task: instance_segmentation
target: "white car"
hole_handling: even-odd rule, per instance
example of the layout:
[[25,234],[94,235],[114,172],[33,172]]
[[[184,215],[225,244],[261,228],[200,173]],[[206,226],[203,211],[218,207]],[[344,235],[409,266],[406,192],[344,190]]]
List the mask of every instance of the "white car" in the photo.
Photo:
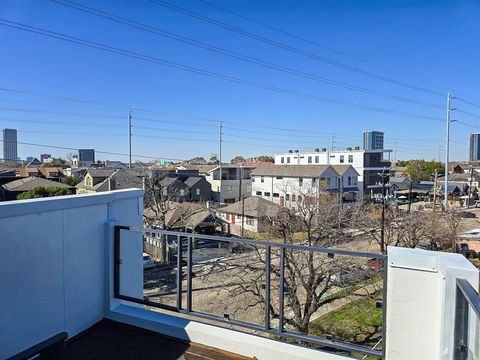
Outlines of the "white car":
[[149,268],[155,266],[155,262],[148,253],[143,253],[143,268]]

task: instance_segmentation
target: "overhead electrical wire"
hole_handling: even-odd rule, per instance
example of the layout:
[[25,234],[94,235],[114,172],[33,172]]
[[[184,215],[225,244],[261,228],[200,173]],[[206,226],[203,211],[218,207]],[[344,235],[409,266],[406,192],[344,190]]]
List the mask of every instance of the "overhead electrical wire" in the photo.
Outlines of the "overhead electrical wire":
[[205,16],[198,13],[181,7],[163,0],[149,0],[152,2],[169,9],[192,17],[203,21],[224,29],[261,42],[266,43],[275,47],[325,63],[350,71],[390,83],[431,94],[442,96],[446,94],[434,90],[423,87],[413,85],[384,76],[376,74],[351,66],[339,62],[322,56],[317,55],[271,39],[248,31]]
[[441,119],[393,110],[362,105],[325,97],[279,87],[267,84],[260,83],[214,72],[185,65],[146,55],[141,54],[78,38],[18,23],[3,19],[0,19],[0,25],[65,41],[129,57],[181,70],[199,74],[209,77],[220,79],[252,87],[271,91],[277,93],[281,93],[318,101],[349,107],[376,112],[396,115],[427,120],[442,121]]
[[444,109],[440,105],[405,97],[398,96],[375,90],[335,80],[309,73],[289,67],[284,66],[229,50],[213,45],[202,42],[135,21],[106,12],[79,4],[69,0],[49,0],[52,2],[88,13],[132,27],[162,36],[194,46],[214,52],[252,63],[285,73],[347,89],[367,94],[379,96],[395,100],[418,105],[431,106],[429,107]]

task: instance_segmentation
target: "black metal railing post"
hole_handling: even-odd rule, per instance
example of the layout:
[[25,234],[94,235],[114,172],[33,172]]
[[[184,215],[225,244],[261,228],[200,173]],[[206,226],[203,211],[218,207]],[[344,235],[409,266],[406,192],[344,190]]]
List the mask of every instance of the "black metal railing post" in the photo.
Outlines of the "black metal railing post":
[[128,230],[131,228],[127,226],[114,225],[114,230],[114,297],[118,298],[120,295],[120,264],[121,266],[120,250],[121,230]]
[[190,312],[192,311],[192,272],[193,262],[192,245],[193,240],[192,237],[188,237],[187,252],[187,311]]
[[265,252],[265,330],[269,330],[270,328],[270,283],[271,277],[270,273],[271,269],[271,247],[267,245]]
[[177,299],[177,310],[181,310],[182,308],[182,243],[180,235],[177,235],[177,272],[176,276],[177,282],[177,295],[176,293]]
[[279,280],[280,284],[279,289],[279,324],[278,331],[283,333],[284,329],[284,294],[285,290],[284,273],[285,252],[285,248],[281,247],[280,249],[280,253],[279,274],[280,272]]

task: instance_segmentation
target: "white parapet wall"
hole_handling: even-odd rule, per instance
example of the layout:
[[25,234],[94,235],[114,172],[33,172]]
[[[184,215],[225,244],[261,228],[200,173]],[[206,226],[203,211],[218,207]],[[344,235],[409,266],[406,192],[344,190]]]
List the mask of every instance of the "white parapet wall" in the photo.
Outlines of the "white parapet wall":
[[[109,259],[112,255],[110,230],[112,223],[138,227],[142,225],[143,211],[143,190],[121,190],[99,194],[77,195],[0,203],[0,359],[7,358],[64,330],[72,337],[104,318],[110,300],[108,289],[110,285]],[[143,289],[142,242],[138,233],[138,241],[130,243],[128,249],[137,260],[137,264],[132,264],[129,277],[124,280],[124,285],[131,292],[142,295]]]
[[[386,314],[386,360],[453,359],[454,321],[456,290],[456,278],[466,278],[478,292],[479,284],[479,271],[469,261],[459,254],[444,253],[415,249],[388,247],[388,268]],[[478,336],[478,329],[472,328],[472,337]]]

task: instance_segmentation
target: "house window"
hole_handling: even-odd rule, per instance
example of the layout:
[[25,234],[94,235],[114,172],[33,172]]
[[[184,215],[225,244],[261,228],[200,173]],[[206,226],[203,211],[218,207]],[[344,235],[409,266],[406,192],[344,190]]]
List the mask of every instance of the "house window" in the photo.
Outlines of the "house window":
[[290,157],[287,157],[287,163],[290,163]]
[[279,176],[277,176],[276,179],[279,180],[283,179],[283,177]]
[[347,181],[348,186],[351,186],[352,184],[352,177],[350,176],[348,176]]
[[249,216],[247,216],[246,219],[246,224],[252,226],[254,225],[254,218]]
[[273,197],[276,198],[280,197],[279,196],[279,193],[273,193]]
[[201,192],[201,190],[202,189],[198,188],[196,190],[196,195],[199,196]]
[[284,157],[281,157],[281,162],[283,165],[284,161]]
[[348,155],[348,161],[349,163],[353,163],[353,155]]
[[353,185],[357,185],[357,177],[354,176],[353,179]]
[[251,178],[252,182],[255,182],[255,178],[253,175]]
[[312,185],[316,185],[316,178],[312,178]]
[[86,178],[86,185],[88,186],[92,186],[92,179],[90,178]]
[[340,163],[344,163],[344,158],[345,156],[344,155],[340,155]]
[[270,197],[268,196],[270,196],[270,192],[264,192],[264,196]]
[[303,178],[299,178],[299,186],[303,186]]
[[329,177],[325,180],[327,180],[327,185],[330,185],[331,183],[331,178]]
[[180,196],[184,196],[185,194],[185,190],[184,189],[180,189],[179,194],[180,192]]
[[230,214],[226,214],[226,220],[229,221],[231,220]]
[[291,197],[292,201],[296,201],[296,197],[293,193]]
[[256,194],[258,196],[262,196],[262,192],[261,191],[257,191]]
[[312,162],[312,156],[308,156],[308,163],[311,164]]
[[261,183],[264,183],[264,176],[261,176]]
[[315,156],[315,163],[317,163],[318,165],[319,161],[319,156]]
[[327,185],[326,184],[326,180],[325,177],[321,177],[320,180],[320,184],[318,185],[323,186]]
[[288,202],[290,199],[290,194],[286,194],[285,197]]

